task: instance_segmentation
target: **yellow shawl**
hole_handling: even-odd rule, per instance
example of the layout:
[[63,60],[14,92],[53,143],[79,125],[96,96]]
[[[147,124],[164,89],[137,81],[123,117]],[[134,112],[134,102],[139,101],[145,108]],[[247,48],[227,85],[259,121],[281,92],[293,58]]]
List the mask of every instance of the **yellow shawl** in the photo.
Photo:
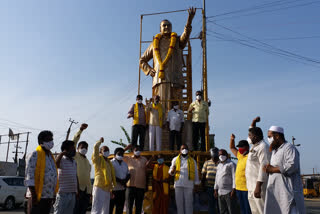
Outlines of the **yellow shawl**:
[[[190,180],[194,180],[195,178],[195,164],[192,158],[188,156],[188,160],[187,158],[188,164],[188,179]],[[179,154],[178,158],[176,160],[176,171],[175,178],[176,182],[178,180],[180,176],[181,160],[181,154]]]
[[153,102],[152,107],[153,109],[158,110],[159,120],[159,124],[161,128],[163,124],[163,111],[162,106],[159,102],[157,105],[154,103]]
[[[139,110],[138,103],[136,103],[134,107],[134,113],[133,124],[135,125],[139,124]],[[146,119],[146,123],[148,123],[147,113],[145,119]],[[145,111],[145,106],[146,105],[142,104],[144,109]]]
[[[46,163],[46,154],[42,147],[40,145],[36,148],[37,154],[37,160],[35,172],[35,189],[37,197],[37,201],[40,201],[42,193],[44,180],[45,171]],[[59,186],[58,183],[58,179],[57,182],[55,189],[55,193],[59,192],[58,191]],[[51,152],[50,153],[50,154],[54,161],[54,158]],[[57,166],[55,164],[56,170],[57,171]],[[58,171],[57,173],[57,177],[58,175]]]
[[[110,160],[108,159],[105,161],[104,157],[101,155],[100,157],[104,160],[101,160],[102,165],[101,168],[105,177],[105,182],[107,183],[105,183],[107,187],[111,186],[115,187],[116,186],[116,182],[115,171],[113,166]],[[109,166],[111,171],[111,177],[110,179],[110,175],[107,171],[107,164],[106,166],[107,162]],[[112,185],[110,185],[111,183],[112,181]]]

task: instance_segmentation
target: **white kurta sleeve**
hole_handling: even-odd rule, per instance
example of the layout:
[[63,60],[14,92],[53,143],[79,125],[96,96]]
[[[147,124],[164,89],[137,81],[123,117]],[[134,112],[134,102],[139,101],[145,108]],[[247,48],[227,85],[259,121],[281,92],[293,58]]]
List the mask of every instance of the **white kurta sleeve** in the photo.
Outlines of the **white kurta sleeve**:
[[284,153],[284,160],[283,165],[280,165],[279,168],[282,174],[289,176],[297,172],[299,163],[299,155],[296,149],[297,148],[292,147],[288,147]]

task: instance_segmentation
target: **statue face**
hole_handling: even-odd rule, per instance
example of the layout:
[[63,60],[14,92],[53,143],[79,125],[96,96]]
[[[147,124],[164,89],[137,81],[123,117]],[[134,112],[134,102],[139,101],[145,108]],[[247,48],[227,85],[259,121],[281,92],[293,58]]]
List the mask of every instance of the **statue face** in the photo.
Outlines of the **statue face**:
[[160,27],[160,31],[162,35],[170,35],[172,31],[172,25],[169,21],[165,20],[161,22]]

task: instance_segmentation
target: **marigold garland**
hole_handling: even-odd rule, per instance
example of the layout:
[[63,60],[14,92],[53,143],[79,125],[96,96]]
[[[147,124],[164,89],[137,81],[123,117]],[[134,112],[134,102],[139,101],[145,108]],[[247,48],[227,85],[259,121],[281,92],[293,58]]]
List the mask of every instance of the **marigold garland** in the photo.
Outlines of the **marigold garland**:
[[162,36],[161,34],[157,34],[154,39],[153,43],[154,47],[154,51],[155,55],[160,67],[159,70],[159,76],[157,76],[161,79],[164,79],[164,68],[167,63],[172,56],[172,53],[173,55],[175,44],[176,46],[177,33],[173,32],[171,34],[170,44],[168,52],[163,62],[160,54],[159,43]]

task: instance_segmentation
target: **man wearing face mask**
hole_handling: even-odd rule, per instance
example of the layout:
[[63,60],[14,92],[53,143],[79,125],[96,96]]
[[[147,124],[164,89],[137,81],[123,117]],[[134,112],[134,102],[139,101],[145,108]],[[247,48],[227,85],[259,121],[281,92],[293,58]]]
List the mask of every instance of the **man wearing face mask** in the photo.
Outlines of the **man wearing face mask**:
[[69,214],[74,212],[75,205],[76,201],[76,195],[78,191],[77,174],[77,165],[74,159],[76,152],[74,145],[74,141],[67,140],[62,143],[61,148],[61,153],[57,157],[56,162],[58,169],[59,190],[56,199],[54,206],[54,214]]
[[199,185],[200,183],[198,174],[197,163],[193,158],[188,155],[189,150],[187,145],[183,144],[180,149],[180,154],[174,158],[173,158],[169,172],[169,174],[175,178],[174,186],[175,190],[175,197],[177,208],[177,214],[193,214],[193,193],[194,185]]
[[110,202],[110,212],[108,213],[112,214],[115,206],[116,208],[116,214],[122,214],[124,206],[125,198],[126,184],[130,178],[129,169],[128,171],[128,166],[123,160],[124,153],[124,149],[119,147],[120,148],[116,148],[114,152],[115,156],[111,161],[112,164],[115,170],[116,179],[117,183],[112,192],[114,196],[114,197]]
[[177,151],[181,146],[181,134],[183,129],[184,123],[184,115],[183,111],[179,109],[179,102],[175,101],[173,101],[172,104],[173,108],[168,112],[167,122],[167,126],[169,130],[169,135],[170,149],[173,150],[174,150],[174,146],[176,143],[177,147]]
[[[74,210],[74,214],[85,214],[89,205],[90,199],[90,197],[92,193],[92,186],[90,177],[91,171],[91,165],[89,161],[86,156],[88,149],[88,143],[84,141],[79,142],[82,132],[89,126],[86,124],[82,124],[79,130],[73,137],[74,147],[78,149],[74,158],[77,164],[77,176],[79,184],[79,191],[78,196],[76,201],[76,205]],[[78,147],[77,145],[78,142]]]
[[53,132],[45,130],[47,131],[41,131],[38,136],[38,141],[39,145],[34,152],[28,155],[26,160],[25,181],[25,186],[28,187],[26,195],[28,200],[27,214],[49,214],[56,194],[58,190],[57,177],[57,169],[54,158],[50,150],[54,147],[53,138]]
[[260,121],[260,117],[256,117],[253,121],[249,130],[248,139],[249,144],[253,144],[249,152],[246,167],[245,175],[246,175],[248,194],[248,198],[252,214],[260,214],[264,212],[265,196],[266,187],[268,179],[268,175],[263,171],[263,166],[270,162],[270,157],[269,146],[263,139],[263,134],[262,130],[258,127],[256,127],[256,123]]
[[285,141],[284,130],[282,127],[275,126],[271,126],[268,132],[268,139],[270,143],[270,149],[272,152],[270,163],[264,166],[264,170],[269,174],[269,178],[267,188],[265,210],[264,208],[264,213],[271,213],[304,214],[306,213],[304,203],[303,189],[301,177],[299,153],[294,145]]
[[197,90],[196,95],[196,101],[192,102],[189,107],[188,112],[193,114],[192,115],[192,127],[193,143],[193,147],[194,151],[198,151],[199,135],[201,139],[201,151],[205,151],[206,150],[205,145],[205,131],[207,120],[209,113],[208,103],[202,99],[202,92]]
[[217,148],[212,148],[211,147],[210,152],[211,159],[205,162],[202,169],[202,186],[206,186],[208,195],[208,214],[212,214],[219,213],[219,210],[217,200],[214,196],[214,190],[215,180],[217,168],[219,161],[219,149]]
[[[164,164],[164,158],[160,153],[159,155],[152,157],[148,162],[148,168],[153,169],[153,178],[152,183],[153,197],[152,214],[166,214],[168,213],[169,201],[169,182],[170,176],[168,172],[169,171],[169,167],[168,166]],[[157,160],[157,164],[152,164],[153,160]]]
[[[141,149],[139,146],[135,146],[133,150],[133,156],[125,156],[123,159],[128,165],[129,170],[130,174],[130,178],[127,184],[128,187],[126,191],[126,195],[127,205],[126,210],[128,214],[132,214],[133,212],[133,204],[135,203],[136,210],[135,214],[141,214],[144,197],[145,190],[146,186],[146,176],[147,160],[145,157],[141,156]],[[125,151],[126,151],[132,148],[132,145],[128,145],[125,149]]]
[[116,186],[116,182],[115,171],[113,166],[111,162],[108,158],[109,154],[110,154],[108,146],[102,146],[100,149],[100,145],[104,142],[104,138],[100,138],[100,139],[94,146],[92,157],[92,162],[94,166],[95,170],[94,187],[93,186],[92,197],[93,197],[92,202],[92,207],[91,214],[109,214],[109,209],[111,194],[112,189]]
[[137,95],[136,99],[136,103],[131,106],[129,110],[127,118],[133,118],[132,132],[131,139],[131,144],[134,146],[138,145],[137,144],[138,138],[139,136],[139,145],[142,149],[144,148],[144,144],[146,131],[146,126],[148,122],[148,120],[146,112],[146,108],[144,104],[141,102],[143,102],[143,98],[141,95]]
[[164,116],[163,108],[160,102],[160,96],[155,96],[155,98],[154,99],[150,99],[150,103],[148,107],[149,113],[150,111],[149,128],[149,150],[151,151],[155,151],[155,147],[154,144],[156,144],[156,151],[161,151],[162,139],[163,114]]
[[249,145],[247,141],[243,140],[239,141],[238,146],[237,144],[238,150],[235,146],[235,135],[233,134],[231,135],[230,144],[230,149],[235,156],[238,160],[237,164],[235,177],[236,191],[237,197],[239,200],[240,204],[241,214],[251,214],[251,211],[248,199],[248,189],[247,189],[245,173],[246,165],[248,157],[249,149]]
[[215,198],[218,198],[219,207],[220,211],[221,214],[233,214],[237,213],[236,205],[235,188],[235,164],[228,158],[228,154],[225,149],[221,149],[219,152],[219,158],[220,162],[217,168],[216,178],[214,188],[214,194]]

